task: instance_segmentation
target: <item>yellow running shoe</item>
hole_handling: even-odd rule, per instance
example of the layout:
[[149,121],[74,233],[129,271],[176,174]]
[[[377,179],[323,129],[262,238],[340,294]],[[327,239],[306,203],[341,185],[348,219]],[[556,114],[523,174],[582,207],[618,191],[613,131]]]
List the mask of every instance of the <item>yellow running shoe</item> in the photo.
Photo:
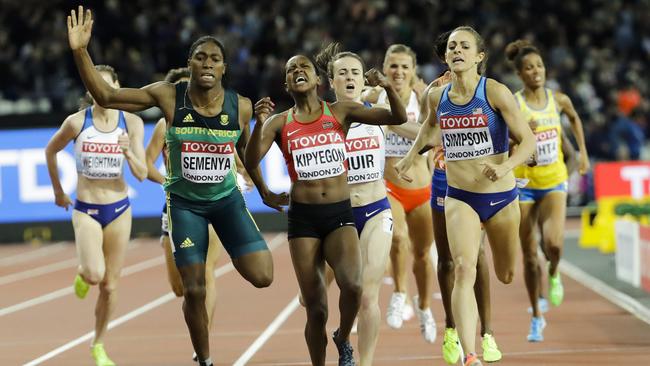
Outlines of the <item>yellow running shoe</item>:
[[483,353],[483,359],[487,362],[495,362],[501,360],[502,354],[499,349],[494,338],[491,334],[487,333],[483,335],[482,345]]
[[84,281],[82,277],[78,274],[77,274],[74,281],[74,289],[76,296],[80,299],[84,299],[89,291],[90,285]]
[[108,357],[102,343],[98,343],[91,346],[91,352],[97,366],[116,366],[114,362]]
[[549,275],[549,289],[548,293],[550,302],[555,306],[559,306],[562,303],[564,294],[563,283],[562,285],[559,269],[554,276]]
[[457,363],[460,357],[460,347],[459,340],[457,332],[455,328],[446,328],[444,333],[443,344],[442,348],[443,358],[447,364],[453,365]]

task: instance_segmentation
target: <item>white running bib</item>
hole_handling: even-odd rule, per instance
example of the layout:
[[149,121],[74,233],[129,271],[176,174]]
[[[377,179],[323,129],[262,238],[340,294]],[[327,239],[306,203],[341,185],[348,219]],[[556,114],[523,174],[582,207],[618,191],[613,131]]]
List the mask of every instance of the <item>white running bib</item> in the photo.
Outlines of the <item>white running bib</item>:
[[[382,146],[381,142],[382,136],[377,135],[347,138],[345,143],[348,160],[348,183],[353,184],[371,182],[383,178],[382,166],[384,158],[382,152]],[[364,127],[356,127],[359,128],[366,128]]]
[[80,172],[84,176],[91,179],[115,179],[121,177],[124,158],[120,146],[116,143],[97,142],[83,141],[79,155],[81,166]]
[[558,159],[559,152],[558,149],[558,139],[559,137],[556,129],[551,129],[535,133],[536,139],[536,148],[537,156],[536,160],[538,166],[542,166],[549,165],[555,163]]
[[192,141],[183,141],[181,145],[181,152],[182,174],[183,178],[194,183],[220,183],[224,181],[235,165],[234,162],[234,145],[232,142],[222,143],[216,143]]
[[442,138],[445,151],[445,160],[451,161],[475,159],[493,154],[494,149],[488,124],[488,117],[484,114],[471,114],[473,115],[440,117],[440,124],[442,131]]
[[344,139],[338,132],[327,132],[297,137],[289,141],[289,149],[292,155],[294,167],[298,180],[315,180],[337,176],[345,172],[345,162],[346,156]]

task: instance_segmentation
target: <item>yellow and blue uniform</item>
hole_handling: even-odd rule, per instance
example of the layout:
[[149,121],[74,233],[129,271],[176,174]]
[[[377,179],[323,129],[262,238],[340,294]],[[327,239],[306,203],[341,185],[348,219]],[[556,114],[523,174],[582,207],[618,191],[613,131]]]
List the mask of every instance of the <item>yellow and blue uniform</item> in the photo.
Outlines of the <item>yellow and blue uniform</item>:
[[547,103],[543,109],[534,109],[527,104],[521,91],[514,94],[526,121],[535,120],[537,125],[534,131],[537,143],[536,152],[537,166],[521,165],[514,170],[516,178],[529,180],[527,186],[519,190],[519,196],[520,202],[534,202],[540,200],[547,194],[554,191],[566,192],[568,175],[562,150],[562,130],[560,112],[553,92],[549,89],[545,89]]

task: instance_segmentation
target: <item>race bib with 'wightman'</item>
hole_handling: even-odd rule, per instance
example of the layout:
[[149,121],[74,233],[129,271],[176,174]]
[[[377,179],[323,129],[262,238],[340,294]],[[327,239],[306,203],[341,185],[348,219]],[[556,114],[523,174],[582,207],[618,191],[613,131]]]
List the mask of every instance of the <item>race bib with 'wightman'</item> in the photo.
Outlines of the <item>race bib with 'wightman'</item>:
[[80,156],[81,168],[81,174],[86,177],[92,179],[115,179],[121,177],[123,165],[124,156],[118,143],[110,143],[83,141],[81,148]]

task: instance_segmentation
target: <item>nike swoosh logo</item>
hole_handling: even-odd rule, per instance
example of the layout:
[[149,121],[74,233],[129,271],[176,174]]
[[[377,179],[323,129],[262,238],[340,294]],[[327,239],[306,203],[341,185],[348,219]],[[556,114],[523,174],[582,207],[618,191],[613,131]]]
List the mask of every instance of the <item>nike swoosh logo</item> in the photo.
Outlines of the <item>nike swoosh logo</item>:
[[116,208],[115,209],[115,213],[121,212],[123,210],[127,207],[127,204],[124,205],[120,207]]
[[287,132],[287,136],[291,136],[297,132],[301,130],[302,129],[298,129],[290,132]]
[[91,136],[87,136],[87,138],[88,140],[93,139],[98,136],[100,135],[93,135]]
[[443,116],[451,112],[449,111],[445,111],[447,112],[442,112],[441,111],[440,116]]
[[490,201],[490,206],[495,206],[507,200],[505,199],[495,202]]
[[374,214],[378,212],[381,209],[377,209],[371,212],[366,212],[365,215],[366,218],[370,217]]

